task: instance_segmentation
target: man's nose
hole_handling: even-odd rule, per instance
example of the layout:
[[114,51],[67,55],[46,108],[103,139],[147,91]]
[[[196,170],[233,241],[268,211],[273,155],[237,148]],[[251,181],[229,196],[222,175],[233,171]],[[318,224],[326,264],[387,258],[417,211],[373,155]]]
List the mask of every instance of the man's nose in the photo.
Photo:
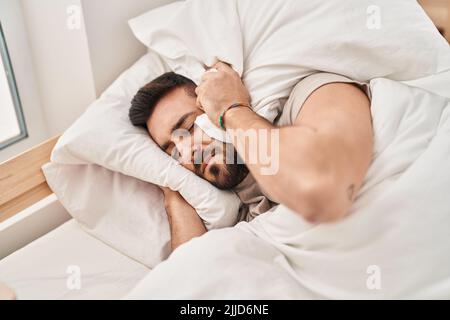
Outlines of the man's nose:
[[213,140],[208,136],[197,126],[195,126],[193,132],[190,134],[179,134],[173,141],[179,153],[179,159],[182,163],[187,164],[200,164],[202,161],[202,157],[203,151]]
[[192,141],[193,139],[188,135],[186,136],[181,136],[174,139],[173,138],[173,142],[175,146],[175,151],[176,155],[174,155],[177,160],[181,163],[184,164],[189,164],[191,161],[191,155],[194,149],[193,148]]
[[206,134],[199,126],[195,125],[194,124],[193,136],[194,144],[198,144],[207,145],[213,141],[213,139]]
[[175,146],[178,153],[177,157],[179,162],[183,164],[194,164],[196,159],[198,159],[199,155],[202,151],[202,145],[199,141],[194,141],[194,138],[190,136],[186,136],[181,138],[174,141]]

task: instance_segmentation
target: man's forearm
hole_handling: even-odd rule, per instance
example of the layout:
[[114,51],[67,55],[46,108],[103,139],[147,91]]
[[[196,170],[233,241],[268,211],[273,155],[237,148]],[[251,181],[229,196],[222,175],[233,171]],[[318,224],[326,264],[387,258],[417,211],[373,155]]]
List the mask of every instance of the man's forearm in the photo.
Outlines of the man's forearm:
[[194,208],[191,207],[182,197],[178,192],[171,191],[171,195],[165,194],[165,204],[170,226],[171,234],[171,246],[173,251],[179,246],[195,237],[203,235],[206,231],[206,229],[201,219],[198,215]]
[[[359,188],[362,184],[372,158],[373,136],[370,109],[370,101],[365,93],[358,87],[352,84],[336,82],[326,84],[315,90],[301,106],[301,113],[291,126],[278,129],[246,107],[230,108],[235,102],[246,104],[250,102],[250,96],[239,74],[228,65],[219,61],[214,66],[217,72],[205,73],[200,84],[196,89],[197,103],[214,123],[224,123],[226,128],[249,132],[234,138],[233,144],[255,178],[262,188],[272,199],[289,207],[310,221],[319,222],[336,220],[344,216],[352,203]],[[247,144],[253,140],[253,146]],[[273,160],[277,161],[273,167]]]
[[[227,129],[260,130],[269,130],[268,135],[270,137],[270,130],[278,130],[277,149],[273,146],[269,139],[257,139],[258,147],[251,146],[248,140],[242,139],[235,139],[234,144],[236,149],[263,190],[275,201],[285,205],[303,216],[312,222],[318,221],[321,216],[331,214],[337,216],[341,216],[345,214],[351,202],[345,195],[345,190],[340,190],[341,186],[328,179],[336,173],[329,174],[330,160],[336,159],[336,152],[328,147],[334,143],[328,141],[334,137],[326,137],[318,133],[313,129],[305,126],[287,127],[280,128],[276,127],[247,108],[231,109],[226,116]],[[268,175],[262,174],[262,169],[268,165],[258,161],[251,161],[252,154],[262,149],[266,155],[271,155],[272,161],[278,161],[278,170],[272,174]],[[340,196],[341,192],[344,196]]]
[[[235,130],[236,133],[243,129],[244,135],[236,135],[233,143],[237,151],[244,161],[255,179],[269,196],[277,202],[284,203],[283,195],[280,199],[279,195],[286,194],[287,198],[289,195],[284,191],[293,189],[288,187],[291,179],[280,179],[286,170],[290,175],[292,172],[280,158],[284,144],[282,141],[277,141],[279,154],[274,154],[274,149],[270,142],[270,138],[265,141],[261,141],[258,137],[261,129],[269,138],[272,130],[281,130],[265,119],[261,117],[251,110],[247,108],[236,108],[230,110],[226,113],[225,120],[227,129]],[[273,175],[261,175],[262,169],[268,165],[261,163],[260,159],[255,159],[255,155],[262,149],[265,154],[273,156],[279,160],[278,170]],[[256,137],[256,141],[247,138],[249,137]],[[250,133],[254,131],[254,136]]]

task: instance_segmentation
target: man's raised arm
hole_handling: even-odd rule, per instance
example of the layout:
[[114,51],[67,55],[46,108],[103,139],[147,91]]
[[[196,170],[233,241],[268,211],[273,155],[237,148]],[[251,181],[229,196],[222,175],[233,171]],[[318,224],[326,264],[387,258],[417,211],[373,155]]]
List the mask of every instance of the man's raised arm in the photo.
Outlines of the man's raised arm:
[[[279,130],[279,139],[278,143],[279,157],[278,171],[271,175],[260,174],[265,164],[248,160],[251,155],[245,136],[241,139],[234,139],[234,145],[256,180],[272,199],[292,209],[311,222],[331,222],[341,218],[347,214],[356,194],[362,183],[371,161],[373,141],[369,99],[361,90],[351,84],[339,83],[328,84],[316,90],[307,100],[301,110],[299,117],[293,126],[277,128],[249,108],[241,107],[225,110],[231,105],[237,103],[249,103],[248,93],[238,74],[224,63],[219,63],[215,66],[219,72],[205,74],[200,85],[197,89],[198,101],[213,122],[218,123],[221,115],[227,129],[258,130]],[[257,141],[258,148],[265,148],[269,150],[266,154],[271,154],[272,144],[266,141]]]

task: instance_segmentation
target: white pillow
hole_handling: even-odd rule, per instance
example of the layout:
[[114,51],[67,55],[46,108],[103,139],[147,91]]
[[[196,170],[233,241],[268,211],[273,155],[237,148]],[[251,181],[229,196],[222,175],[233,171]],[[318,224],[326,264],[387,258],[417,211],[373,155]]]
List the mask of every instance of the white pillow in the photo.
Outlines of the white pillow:
[[165,186],[177,191],[193,206],[204,221],[207,229],[226,227],[233,225],[237,222],[240,200],[233,192],[220,190],[183,167],[176,161],[161,150],[150,138],[146,130],[134,127],[128,117],[130,102],[138,89],[156,77],[169,70],[163,62],[156,54],[150,52],[144,56],[114,82],[59,139],[51,155],[51,162],[66,164],[96,164],[108,169],[158,185]]
[[47,182],[65,208],[89,233],[127,256],[152,268],[169,256],[170,252],[170,233],[168,221],[164,206],[163,195],[159,188],[152,184],[114,172],[96,165],[68,165],[49,163],[42,167]]
[[219,59],[228,62],[240,73],[251,95],[254,109],[269,120],[273,119],[283,104],[281,100],[287,98],[294,85],[302,78],[316,71],[332,72],[362,81],[383,77],[395,80],[409,80],[424,77],[450,68],[450,50],[448,44],[415,0],[394,1],[390,0],[354,0],[340,1],[318,0],[314,1],[288,0],[279,1],[267,0],[207,0],[187,0],[150,11],[128,22],[136,37],[147,46],[163,56],[172,69],[198,82],[204,70],[204,65],[211,65]]

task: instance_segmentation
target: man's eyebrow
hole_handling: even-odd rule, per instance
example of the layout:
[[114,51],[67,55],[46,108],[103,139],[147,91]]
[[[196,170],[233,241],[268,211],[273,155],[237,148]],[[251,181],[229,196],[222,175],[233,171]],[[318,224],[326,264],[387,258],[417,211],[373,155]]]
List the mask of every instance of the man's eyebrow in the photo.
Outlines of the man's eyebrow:
[[191,112],[190,112],[184,115],[179,119],[175,125],[173,125],[170,132],[172,133],[176,130],[180,128],[182,128],[181,127],[188,117],[189,117],[193,114],[195,114],[195,111]]
[[[179,119],[175,125],[173,125],[170,131],[172,133],[176,130],[181,128],[186,119],[197,112],[194,111],[192,112],[190,112],[184,115]],[[164,143],[161,148],[165,151],[168,149],[171,143],[171,141],[168,141]]]

